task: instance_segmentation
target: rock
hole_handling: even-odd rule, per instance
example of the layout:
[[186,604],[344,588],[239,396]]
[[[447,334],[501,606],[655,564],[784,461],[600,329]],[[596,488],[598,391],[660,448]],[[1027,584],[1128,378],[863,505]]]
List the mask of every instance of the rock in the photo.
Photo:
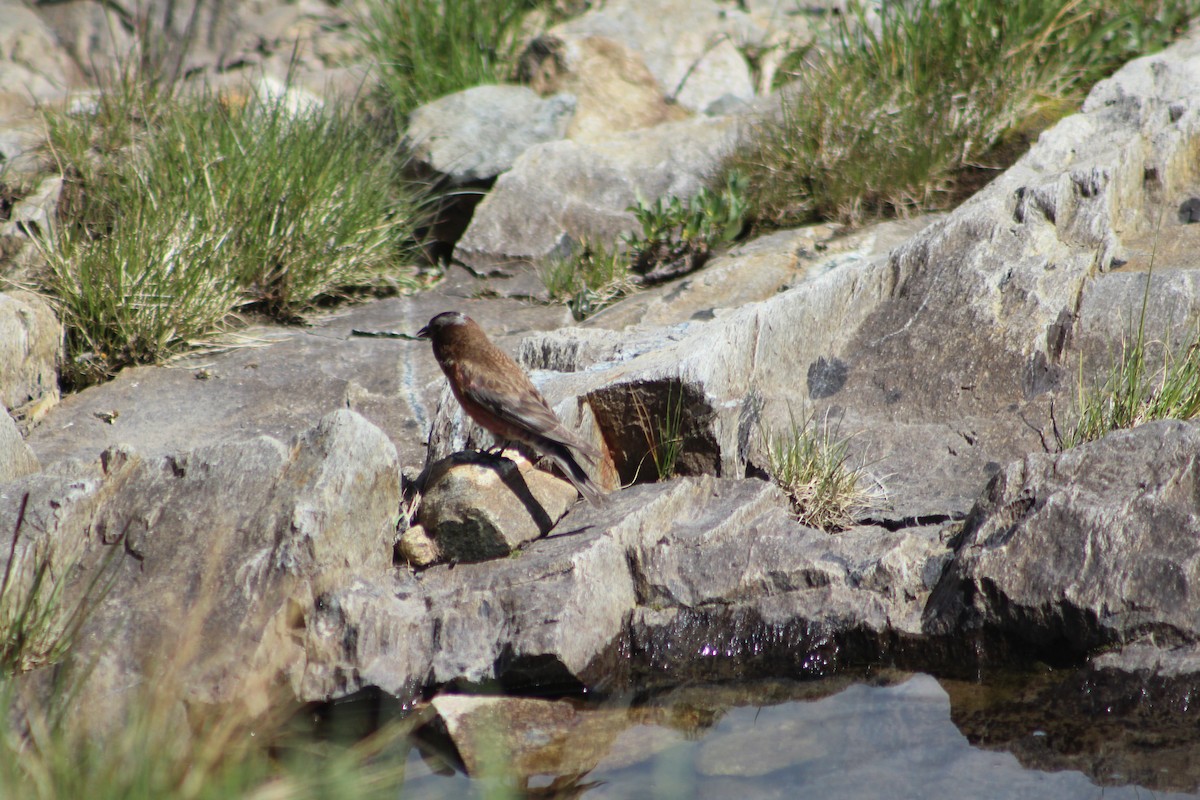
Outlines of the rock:
[[585,240],[614,241],[624,232],[634,230],[635,218],[626,209],[641,197],[648,200],[671,195],[687,198],[697,193],[738,138],[738,125],[733,118],[701,118],[666,124],[589,143],[562,141],[537,145],[525,151],[476,209],[473,219],[455,248],[455,257],[479,270],[516,261],[540,261],[552,256],[568,254],[572,247]]
[[47,396],[56,399],[59,394],[57,368],[62,352],[62,327],[48,304],[36,295],[22,291],[0,292],[0,404],[11,410],[36,402]]
[[544,35],[535,39],[521,56],[521,75],[540,96],[567,93],[576,98],[576,107],[566,133],[570,139],[582,142],[601,140],[620,133],[652,127],[665,122],[681,120],[689,116],[682,108],[667,102],[663,90],[638,54],[620,43],[601,36],[567,36]]
[[507,556],[521,545],[549,532],[579,497],[575,488],[567,481],[533,468],[531,463],[519,455],[498,458],[485,455],[464,453],[430,464],[419,512],[421,525],[434,536],[444,559],[453,562],[480,561]]
[[52,176],[43,180],[34,191],[14,204],[7,221],[0,225],[0,237],[15,236],[43,236],[49,234],[56,218],[58,203],[63,185],[63,176]]
[[667,99],[691,111],[702,111],[723,96],[729,95],[748,100],[754,98],[754,88],[748,65],[731,38],[735,26],[727,9],[710,0],[613,0],[551,29],[550,35],[563,39],[601,36],[621,43],[640,55]]
[[104,713],[118,713],[124,691],[155,670],[180,675],[187,700],[210,703],[235,701],[257,711],[267,702],[267,694],[288,677],[298,685],[303,671],[306,622],[321,596],[366,575],[377,580],[391,573],[394,518],[400,497],[396,451],[384,434],[357,414],[344,410],[329,414],[289,446],[265,436],[201,447],[191,452],[156,458],[143,458],[131,450],[109,451],[99,503],[84,525],[102,551],[120,547],[113,586],[94,607],[83,626],[74,654],[94,666],[84,692],[114,693],[105,703]]
[[578,710],[569,701],[552,701],[530,698],[439,695],[430,702],[434,718],[430,726],[450,740],[468,775],[475,777],[485,777],[498,771],[511,778],[524,779],[539,775],[584,775],[596,766],[618,734],[631,723],[623,710],[613,709],[590,712]]
[[16,554],[20,568],[13,571],[11,597],[27,598],[34,587],[34,572],[43,560],[48,566],[48,580],[63,592],[62,605],[69,605],[68,595],[63,589],[87,552],[96,548],[88,529],[99,505],[104,498],[103,483],[100,479],[75,479],[38,472],[28,472],[24,475],[0,483],[0,556],[6,565],[10,556]]
[[991,483],[967,519],[953,559],[930,600],[925,626],[930,634],[944,636],[997,635],[1048,657],[1083,656],[1109,645],[1147,641],[1166,648],[1200,640],[1197,619],[1189,600],[1200,577],[1200,527],[1195,514],[1200,429],[1189,423],[1166,421],[1149,423],[1057,455],[1034,454],[1007,466]]
[[33,104],[60,96],[68,90],[81,84],[83,75],[59,44],[53,31],[45,22],[39,13],[20,0],[0,0],[0,18],[5,22],[0,28],[0,88],[0,119],[10,119],[30,110]]
[[879,258],[933,221],[932,215],[907,220],[889,221],[847,233],[834,226],[823,224],[768,234],[734,246],[729,251],[715,255],[700,271],[681,280],[635,293],[589,317],[581,326],[619,331],[632,325],[668,326],[692,320],[702,321],[749,303],[764,301],[805,281],[848,264]]
[[510,169],[517,157],[532,145],[563,139],[574,112],[576,98],[564,92],[544,100],[528,87],[493,85],[472,88],[437,99],[414,110],[409,117],[405,139],[418,162],[435,172],[447,175],[454,185],[489,180]]
[[397,543],[397,553],[406,563],[415,568],[423,568],[441,560],[442,553],[436,542],[430,537],[423,526],[418,524],[410,527],[404,531]]
[[16,425],[6,411],[0,408],[0,483],[12,480],[39,471],[40,465],[37,458],[22,438]]
[[[408,298],[393,298],[339,312],[301,329],[255,326],[240,331],[253,345],[177,360],[169,367],[138,367],[124,370],[113,380],[72,395],[45,416],[27,440],[44,466],[75,460],[92,463],[103,450],[118,443],[131,443],[145,459],[157,457],[221,441],[242,440],[261,434],[286,441],[312,426],[312,421],[340,407],[355,410],[384,431],[398,449],[401,463],[418,467],[425,462],[424,436],[446,382],[426,343],[352,336],[352,330],[398,332],[412,335],[438,312],[457,308],[478,321],[503,345],[516,334],[559,325],[570,315],[562,309],[530,306],[512,301],[482,301],[470,298],[474,285],[459,292],[434,290]],[[96,415],[120,412],[111,425]],[[0,337],[0,350],[12,339]]]
[[347,696],[373,686],[406,704],[421,695],[429,681],[429,668],[438,641],[418,580],[405,570],[385,575],[374,575],[352,580],[321,595],[305,621],[302,643],[303,658],[295,663],[302,674],[293,684],[295,695],[303,702],[322,702]]

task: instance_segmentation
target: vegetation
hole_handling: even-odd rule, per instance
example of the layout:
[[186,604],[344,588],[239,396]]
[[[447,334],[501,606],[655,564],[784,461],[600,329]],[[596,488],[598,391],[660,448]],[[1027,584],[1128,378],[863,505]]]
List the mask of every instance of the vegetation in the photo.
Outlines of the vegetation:
[[159,361],[213,335],[233,312],[249,305],[282,320],[294,320],[324,297],[390,280],[406,282],[395,270],[422,219],[422,190],[399,179],[399,165],[376,137],[347,111],[334,108],[291,109],[281,98],[234,98],[203,92],[186,96],[161,84],[126,78],[102,93],[89,111],[48,110],[45,115],[50,152],[68,181],[60,214],[63,221],[41,242],[50,267],[43,288],[55,299],[69,334],[65,379],[76,386],[105,378],[124,365]]
[[[657,480],[661,481],[675,476],[684,441],[682,433],[684,389],[681,384],[676,398],[673,383],[668,383],[664,413],[656,418],[650,413],[645,404],[637,394],[633,395],[634,410],[640,427],[645,437],[648,456],[654,464]],[[639,463],[638,474],[643,464]]]
[[851,526],[858,515],[870,508],[875,493],[862,486],[866,476],[863,467],[850,465],[849,439],[839,438],[827,417],[819,425],[811,415],[801,425],[793,421],[789,430],[782,435],[767,434],[766,443],[770,474],[789,497],[800,523],[815,528],[837,531]]
[[[1080,366],[1074,422],[1064,434],[1056,429],[1059,449],[1063,450],[1098,439],[1115,430],[1132,428],[1149,421],[1164,419],[1190,420],[1200,415],[1200,330],[1181,352],[1174,352],[1169,345],[1146,341],[1145,321],[1152,269],[1147,272],[1146,285],[1136,331],[1122,341],[1121,355],[1113,361],[1104,377],[1094,385],[1086,387]],[[1152,363],[1149,352],[1158,349],[1162,355],[1162,366]]]
[[625,237],[633,271],[644,276],[658,268],[686,261],[688,270],[699,268],[714,248],[732,243],[743,231],[746,214],[745,179],[739,172],[731,171],[726,176],[724,188],[718,192],[703,187],[693,198],[683,200],[676,196],[659,198],[652,204],[642,199],[627,209],[634,214],[641,230]]
[[369,54],[379,69],[379,77],[384,96],[398,120],[422,104],[447,94],[480,85],[503,82],[515,74],[522,22],[529,11],[547,4],[542,0],[367,0],[357,28]]
[[780,118],[764,122],[748,146],[730,158],[729,167],[748,175],[751,213],[762,224],[794,224],[819,218],[856,222],[868,217],[944,208],[958,201],[992,171],[1008,166],[1021,150],[1011,140],[1029,137],[1075,107],[1092,84],[1126,60],[1161,47],[1184,26],[1195,4],[1190,0],[1018,0],[1002,3],[980,0],[918,0],[914,3],[883,3],[877,27],[868,20],[862,6],[840,24],[832,50],[799,75],[786,96]]
[[631,292],[634,288],[633,278],[625,255],[616,248],[610,248],[601,243],[585,242],[568,257],[552,258],[541,271],[541,278],[551,298],[567,304],[576,320],[583,320]]
[[599,242],[586,242],[568,257],[551,260],[542,273],[542,279],[552,299],[566,302],[577,320],[582,320],[633,291],[638,285],[646,285],[697,269],[720,247],[729,245],[743,233],[746,218],[745,181],[737,172],[726,175],[724,187],[719,192],[706,187],[687,201],[675,196],[659,198],[652,203],[642,199],[626,209],[634,215],[640,229],[625,235],[619,245],[608,246]]

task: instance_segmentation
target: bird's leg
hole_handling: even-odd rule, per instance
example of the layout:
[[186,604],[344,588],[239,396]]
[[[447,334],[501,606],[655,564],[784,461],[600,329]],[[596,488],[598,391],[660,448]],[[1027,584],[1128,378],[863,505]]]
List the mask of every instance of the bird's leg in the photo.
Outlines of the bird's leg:
[[499,459],[503,457],[503,451],[510,446],[511,442],[508,440],[495,439],[493,444],[482,452],[486,455],[492,458]]

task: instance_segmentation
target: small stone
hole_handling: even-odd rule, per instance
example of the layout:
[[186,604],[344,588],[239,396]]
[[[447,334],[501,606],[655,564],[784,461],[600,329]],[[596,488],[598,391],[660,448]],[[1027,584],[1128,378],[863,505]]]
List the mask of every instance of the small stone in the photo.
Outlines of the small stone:
[[416,568],[422,568],[437,562],[441,556],[441,552],[437,543],[431,539],[422,525],[418,524],[408,528],[400,537],[396,547],[398,555],[407,563]]

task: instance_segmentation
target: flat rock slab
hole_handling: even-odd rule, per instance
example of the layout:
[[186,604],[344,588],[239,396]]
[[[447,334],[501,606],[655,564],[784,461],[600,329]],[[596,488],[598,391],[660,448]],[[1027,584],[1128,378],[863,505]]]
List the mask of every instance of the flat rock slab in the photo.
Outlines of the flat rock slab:
[[352,330],[391,331],[413,334],[438,312],[459,309],[479,320],[500,342],[537,329],[558,327],[567,313],[561,309],[530,306],[510,301],[481,301],[435,291],[356,306],[302,328],[252,328],[242,332],[244,346],[209,355],[192,356],[161,367],[141,367],[124,370],[113,380],[70,396],[48,414],[27,441],[46,469],[71,458],[92,465],[104,449],[117,444],[129,444],[146,457],[185,450],[217,441],[264,435],[287,439],[312,425],[321,415],[342,407],[357,410],[387,433],[399,451],[403,465],[418,468],[425,460],[423,441],[444,382],[427,342],[354,337]]

